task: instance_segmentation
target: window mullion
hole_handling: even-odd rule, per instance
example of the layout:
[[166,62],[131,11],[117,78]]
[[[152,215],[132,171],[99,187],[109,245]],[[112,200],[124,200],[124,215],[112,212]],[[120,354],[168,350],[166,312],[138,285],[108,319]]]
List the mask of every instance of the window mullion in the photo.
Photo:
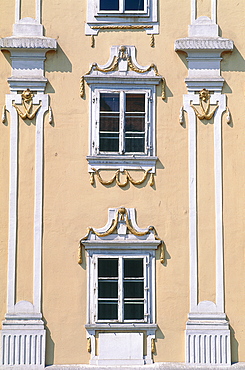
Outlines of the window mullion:
[[125,9],[125,0],[119,0],[119,9],[120,13],[124,13]]
[[118,269],[118,318],[119,322],[123,322],[123,257],[120,256],[119,258]]
[[125,134],[125,94],[122,90],[120,93],[120,124],[119,143],[119,152],[120,154],[124,154],[125,152],[125,138],[124,140]]

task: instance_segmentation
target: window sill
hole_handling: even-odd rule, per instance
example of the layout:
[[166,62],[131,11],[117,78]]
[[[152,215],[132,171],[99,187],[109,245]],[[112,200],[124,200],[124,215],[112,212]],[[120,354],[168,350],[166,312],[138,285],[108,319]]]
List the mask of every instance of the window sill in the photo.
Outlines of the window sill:
[[144,171],[150,170],[150,173],[156,173],[156,163],[159,158],[155,156],[125,155],[98,155],[96,156],[86,156],[89,165],[88,172],[94,172],[93,169],[98,170],[104,169],[111,170],[118,170],[118,169],[122,172],[125,170],[146,170]]
[[97,323],[95,324],[86,324],[85,327],[86,328],[88,332],[95,331],[131,331],[140,331],[155,332],[158,328],[158,324],[141,323]]

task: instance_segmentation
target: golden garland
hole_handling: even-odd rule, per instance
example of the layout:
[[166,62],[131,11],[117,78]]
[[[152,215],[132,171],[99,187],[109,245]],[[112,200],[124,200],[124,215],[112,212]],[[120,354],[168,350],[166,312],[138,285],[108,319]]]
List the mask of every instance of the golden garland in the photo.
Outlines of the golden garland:
[[[129,219],[127,210],[123,207],[122,207],[117,210],[117,211],[115,219],[112,220],[111,225],[107,231],[102,233],[100,233],[96,231],[91,227],[87,228],[87,232],[84,238],[81,239],[80,242],[78,253],[78,264],[82,264],[82,251],[83,241],[87,240],[91,231],[93,233],[97,236],[100,237],[105,237],[112,234],[116,229],[119,221],[123,221],[124,220],[128,229],[133,235],[138,236],[144,236],[152,232],[154,233],[154,236],[156,240],[162,240],[159,238],[155,229],[153,226],[149,226],[147,230],[142,232],[140,232],[133,228]],[[161,241],[160,245],[161,249],[160,258],[161,263],[164,263],[165,258],[164,243]]]
[[[124,170],[124,171],[126,178],[124,182],[121,182],[119,177],[120,175],[120,170],[117,170],[114,175],[110,180],[103,180],[101,176],[99,171],[94,168],[91,169],[95,172],[90,172],[90,182],[92,186],[95,182],[94,175],[98,176],[97,177],[97,178],[102,185],[111,185],[116,180],[116,184],[120,187],[124,187],[130,182],[134,185],[141,185],[146,179],[148,174],[152,169],[145,170],[144,173],[143,178],[140,180],[134,180],[127,170]],[[150,186],[154,186],[154,175],[152,172],[150,175]]]

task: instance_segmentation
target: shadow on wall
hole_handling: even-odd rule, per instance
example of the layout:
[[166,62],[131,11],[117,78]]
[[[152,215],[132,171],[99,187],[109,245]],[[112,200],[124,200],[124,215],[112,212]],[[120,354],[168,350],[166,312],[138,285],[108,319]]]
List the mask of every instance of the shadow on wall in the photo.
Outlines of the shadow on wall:
[[54,349],[55,345],[53,339],[52,341],[51,333],[48,327],[47,326],[47,322],[44,318],[45,327],[46,331],[46,355],[45,362],[46,366],[53,365],[54,363]]
[[50,72],[72,72],[72,65],[69,59],[64,52],[58,43],[57,47],[57,51],[50,51],[46,54],[45,71]]
[[239,345],[238,342],[235,337],[235,333],[234,329],[230,326],[231,340],[231,362],[233,363],[237,363],[239,360],[238,349]]
[[221,63],[221,71],[236,72],[245,72],[245,60],[237,48],[236,49],[235,45],[232,53],[228,52],[222,53],[222,57],[223,59]]

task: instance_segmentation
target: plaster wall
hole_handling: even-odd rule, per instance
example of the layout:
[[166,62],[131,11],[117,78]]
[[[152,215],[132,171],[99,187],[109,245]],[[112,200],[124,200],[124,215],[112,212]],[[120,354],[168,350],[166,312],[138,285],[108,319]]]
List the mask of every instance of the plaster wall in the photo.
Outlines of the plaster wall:
[[[187,93],[184,81],[187,75],[187,64],[183,53],[175,53],[173,47],[175,39],[187,36],[187,27],[190,22],[190,1],[184,0],[180,3],[169,0],[159,2],[160,34],[155,36],[155,48],[150,48],[150,36],[142,31],[102,31],[95,39],[95,48],[90,48],[91,39],[84,34],[84,24],[86,20],[86,2],[71,0],[62,2],[57,0],[44,1],[42,5],[45,34],[58,40],[59,46],[57,52],[48,52],[45,67],[48,81],[46,93],[50,94],[54,123],[50,126],[46,116],[44,128],[43,281],[42,310],[47,330],[47,345],[46,364],[66,364],[89,363],[89,356],[86,349],[86,281],[87,277],[85,253],[82,266],[77,264],[77,251],[80,238],[84,236],[88,226],[101,227],[106,224],[108,207],[136,207],[138,225],[143,228],[153,224],[166,245],[166,262],[162,266],[157,253],[156,270],[156,321],[159,327],[154,358],[156,362],[183,362],[185,358],[184,330],[189,310],[189,254],[188,135],[187,131],[188,121],[182,126],[178,122],[183,93]],[[111,45],[125,45],[136,45],[138,63],[146,66],[154,62],[167,82],[167,100],[162,102],[160,87],[157,88],[157,110],[156,131],[158,160],[154,188],[150,187],[149,181],[139,186],[129,185],[122,189],[115,185],[103,186],[96,180],[94,187],[90,185],[86,158],[89,142],[89,89],[87,85],[84,100],[79,97],[80,76],[89,70],[89,65],[94,62],[105,64],[108,59]],[[244,238],[245,172],[244,149],[245,134],[243,123],[245,114],[244,101],[245,42],[240,25],[244,23],[244,8],[242,2],[236,3],[225,0],[218,3],[218,20],[223,36],[234,40],[236,47],[232,55],[225,55],[221,67],[226,82],[224,87],[232,117],[231,124],[227,125],[223,118],[224,236],[225,262],[225,302],[226,312],[232,327],[232,361],[245,361],[245,343],[243,333],[245,329],[244,308],[245,304],[244,283]],[[213,127],[198,121],[198,127],[202,158],[207,161],[198,178],[201,185],[198,199],[201,209],[201,221],[199,225],[200,245],[200,286],[205,289],[199,294],[201,299],[214,299],[215,283],[214,244],[214,199],[211,191],[213,186],[213,164],[212,159],[213,137],[209,134]],[[21,249],[18,279],[18,299],[30,299],[33,274],[31,268],[33,232],[32,222],[33,198],[33,182],[34,140],[33,125],[28,126],[20,120],[21,131],[20,152],[23,156],[20,163],[20,188],[19,211],[26,216],[19,220],[18,238]],[[8,221],[9,155],[9,130],[11,123],[8,118],[6,123],[0,125],[0,200],[1,204],[0,219],[1,234],[0,243],[0,321],[4,319],[6,308]],[[14,1],[0,2],[0,27],[1,37],[11,35],[14,21]],[[8,53],[4,52],[0,59],[0,107],[4,106],[5,94],[9,93],[7,78],[11,75]],[[209,15],[209,2],[198,1],[198,13]],[[23,12],[29,11],[33,5],[32,1],[24,0]],[[105,179],[111,178],[112,172],[103,174]]]

